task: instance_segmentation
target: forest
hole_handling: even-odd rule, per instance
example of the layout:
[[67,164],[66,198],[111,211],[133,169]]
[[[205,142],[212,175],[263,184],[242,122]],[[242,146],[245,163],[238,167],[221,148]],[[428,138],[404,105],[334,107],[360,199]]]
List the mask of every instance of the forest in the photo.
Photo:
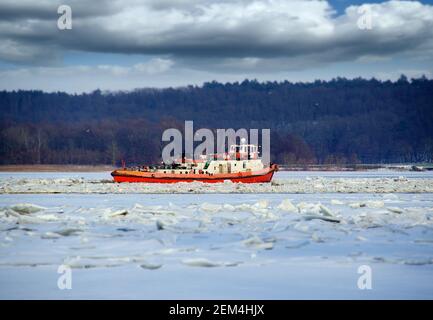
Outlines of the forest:
[[169,127],[183,129],[185,120],[194,120],[194,130],[204,127],[212,129],[271,128],[271,161],[281,164],[335,164],[433,162],[433,81],[425,77],[410,79],[403,75],[396,81],[382,81],[375,79],[353,79],[337,78],[329,81],[299,82],[261,82],[254,80],[230,83],[209,82],[202,85],[159,89],[147,88],[116,92],[96,90],[90,93],[72,94],[61,92],[23,91],[0,91],[0,164],[104,164],[119,165],[123,159],[129,164],[155,163],[160,161],[161,151],[165,143],[161,142],[162,132]]

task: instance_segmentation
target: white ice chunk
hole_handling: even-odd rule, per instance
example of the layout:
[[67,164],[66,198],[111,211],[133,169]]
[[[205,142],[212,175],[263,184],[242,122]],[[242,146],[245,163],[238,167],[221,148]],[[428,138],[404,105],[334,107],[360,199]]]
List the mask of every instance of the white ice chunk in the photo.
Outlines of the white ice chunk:
[[230,204],[224,204],[223,207],[224,210],[233,212],[234,211],[236,210],[235,206],[234,206]]
[[360,202],[354,202],[349,204],[350,207],[353,208],[369,207],[370,208],[379,208],[384,207],[384,202],[379,200],[368,200],[370,201]]
[[342,205],[345,203],[339,200],[333,199],[332,201],[331,199],[331,204],[334,205]]
[[254,208],[263,209],[264,209],[268,208],[269,204],[269,201],[267,200],[261,200],[259,201],[253,205]]
[[235,262],[229,262],[211,261],[205,258],[192,258],[190,259],[186,259],[182,260],[182,263],[189,266],[200,267],[212,267],[231,266],[235,266],[239,264]]
[[273,248],[274,245],[273,242],[266,242],[256,236],[255,236],[242,241],[242,243],[247,247],[260,250],[260,249],[264,249],[268,250]]
[[140,264],[140,267],[144,269],[153,270],[154,270],[158,269],[162,267],[162,264],[158,264],[150,263],[145,262],[145,263]]
[[53,232],[48,232],[44,233],[41,237],[43,239],[57,239],[61,237],[61,235],[57,233]]
[[387,210],[391,212],[399,214],[403,213],[403,209],[396,207],[387,207]]
[[37,212],[47,209],[44,207],[33,204],[27,203],[20,203],[22,204],[17,204],[10,207],[12,210],[20,214],[28,214]]
[[349,207],[356,209],[355,208],[365,207],[366,205],[363,203],[357,202],[353,202],[355,203],[351,203],[350,202]]
[[323,238],[321,238],[318,234],[314,232],[311,237],[311,239],[315,242],[320,243],[325,242]]
[[328,216],[319,215],[315,214],[306,214],[302,216],[305,220],[309,220],[318,219],[330,222],[334,222],[339,223],[340,221],[340,219],[334,217]]
[[109,213],[105,215],[105,217],[110,218],[118,217],[122,216],[126,216],[128,213],[129,212],[125,209],[121,209],[113,212],[109,212]]
[[247,212],[251,211],[251,205],[250,205],[246,203],[242,203],[244,204],[240,204],[235,206],[236,210],[240,211],[244,211]]
[[397,200],[399,199],[397,195],[390,193],[386,194],[384,194],[383,197],[383,199],[390,200]]
[[45,221],[55,221],[59,220],[59,217],[57,215],[51,214],[45,214],[41,215],[37,215],[37,218],[42,220]]
[[298,211],[297,209],[292,203],[289,199],[284,199],[277,208],[282,211],[290,212],[294,212]]
[[321,213],[326,216],[333,217],[335,216],[333,212],[328,208],[325,206],[320,204],[319,206],[320,208],[320,213]]
[[222,210],[222,205],[218,204],[214,204],[205,202],[200,206],[200,210],[205,212],[216,213]]
[[320,204],[308,203],[304,202],[300,202],[297,206],[300,213],[306,213],[319,214],[321,209],[320,208]]
[[379,200],[378,201],[370,200],[371,201],[366,201],[366,206],[370,208],[380,208],[384,207],[384,202]]

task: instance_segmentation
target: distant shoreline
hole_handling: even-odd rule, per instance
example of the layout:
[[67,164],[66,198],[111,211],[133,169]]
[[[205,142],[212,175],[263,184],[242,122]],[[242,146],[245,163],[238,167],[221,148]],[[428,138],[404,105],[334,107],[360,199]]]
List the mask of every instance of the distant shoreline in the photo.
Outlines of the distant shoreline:
[[[329,164],[325,165],[280,165],[280,171],[361,171],[385,169],[397,171],[416,171],[433,170],[433,165],[425,165],[417,166],[410,164],[384,164],[380,165],[370,164],[344,165],[332,165]],[[117,168],[110,165],[67,165],[46,164],[42,165],[0,165],[0,172],[105,172],[114,170]]]
[[407,171],[420,171],[433,170],[433,166],[430,164],[351,164],[344,165],[328,164],[321,165],[284,165],[280,166],[280,171],[357,171],[380,170]]
[[115,169],[113,166],[107,165],[0,165],[0,172],[100,172],[111,171]]

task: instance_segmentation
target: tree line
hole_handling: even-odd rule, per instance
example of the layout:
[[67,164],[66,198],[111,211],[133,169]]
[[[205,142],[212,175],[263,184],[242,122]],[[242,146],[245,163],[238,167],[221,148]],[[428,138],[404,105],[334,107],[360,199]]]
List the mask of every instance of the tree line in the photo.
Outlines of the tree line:
[[122,159],[132,164],[159,162],[162,148],[161,135],[165,129],[173,127],[182,129],[185,120],[194,120],[194,128],[271,128],[271,156],[273,161],[282,164],[327,164],[413,162],[433,162],[433,81],[424,77],[409,80],[403,75],[398,81],[380,81],[376,79],[353,79],[337,78],[330,81],[316,81],[307,83],[277,82],[260,82],[252,80],[230,83],[209,82],[202,85],[160,89],[145,88],[126,92],[104,92],[97,90],[90,93],[68,94],[63,92],[23,91],[0,91],[0,164],[109,164],[118,165]]

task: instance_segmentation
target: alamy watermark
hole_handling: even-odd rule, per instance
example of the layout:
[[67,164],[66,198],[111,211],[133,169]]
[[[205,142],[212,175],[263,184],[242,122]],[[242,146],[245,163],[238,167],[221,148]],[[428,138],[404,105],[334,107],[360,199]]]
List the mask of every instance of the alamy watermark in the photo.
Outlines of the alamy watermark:
[[57,281],[57,285],[60,290],[65,290],[65,289],[69,290],[72,289],[72,270],[70,266],[63,264],[58,267],[57,272],[57,273],[61,274],[58,279]]
[[[186,155],[193,159],[201,159],[211,157],[216,154],[226,154],[231,145],[259,145],[259,129],[249,129],[241,128],[236,131],[233,129],[216,129],[216,140],[214,133],[211,129],[204,128],[198,129],[194,134],[193,121],[185,121],[184,132],[184,138],[181,131],[175,128],[170,128],[165,130],[162,135],[162,142],[170,142],[162,149],[162,159],[164,163],[170,163],[174,162],[182,156],[180,155]],[[270,129],[261,129],[261,155],[262,161],[265,166],[269,165],[270,161]]]
[[358,289],[363,290],[371,290],[372,288],[372,268],[368,265],[362,265],[360,266],[359,266],[357,271],[360,275],[357,282]]
[[[72,10],[71,6],[63,4],[57,8],[57,12],[60,16],[57,21],[57,26],[59,30],[72,30]],[[360,15],[356,22],[359,29],[364,30],[370,30],[373,28],[372,19],[372,10],[370,6],[366,5],[358,6],[357,13]]]
[[373,28],[372,19],[372,11],[370,6],[360,6],[357,11],[360,16],[357,21],[357,25],[359,29],[364,30],[370,30]]
[[57,10],[57,13],[61,15],[58,19],[57,22],[57,26],[59,30],[71,30],[72,28],[72,8],[68,5],[60,5]]

